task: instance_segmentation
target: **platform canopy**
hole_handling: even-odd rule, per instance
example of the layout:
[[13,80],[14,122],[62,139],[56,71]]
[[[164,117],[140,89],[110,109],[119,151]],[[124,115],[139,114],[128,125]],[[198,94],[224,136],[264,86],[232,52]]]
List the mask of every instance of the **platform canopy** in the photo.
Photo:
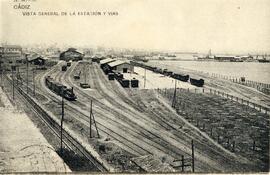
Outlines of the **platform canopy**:
[[127,63],[125,64],[130,64],[124,61],[118,60],[117,61],[111,62],[108,64],[110,67],[113,67],[124,64]]
[[104,64],[109,63],[114,61],[116,60],[111,58],[107,58],[102,60],[101,59],[100,64]]

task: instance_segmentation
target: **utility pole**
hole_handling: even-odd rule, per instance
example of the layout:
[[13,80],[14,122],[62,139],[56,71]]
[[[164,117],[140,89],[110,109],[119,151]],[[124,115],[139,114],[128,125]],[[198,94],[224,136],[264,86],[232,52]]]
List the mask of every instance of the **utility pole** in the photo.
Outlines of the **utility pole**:
[[64,114],[64,103],[63,92],[63,88],[62,91],[62,105],[61,103],[62,108],[62,112],[61,125],[61,133],[60,137],[61,141],[61,149],[60,147],[61,151],[60,149],[61,153],[61,156],[63,156],[63,128]]
[[11,66],[12,74],[12,92],[13,102],[14,100],[14,94],[15,96],[14,91],[14,70],[16,70],[16,66],[14,65]]
[[144,89],[146,85],[146,68],[143,69],[145,69],[144,74]]
[[176,102],[176,91],[177,85],[177,81],[175,78],[175,85],[173,97],[172,103],[172,107],[175,108]]
[[34,97],[36,95],[35,90],[35,68],[33,68],[33,81],[32,79],[33,83],[33,91]]
[[96,123],[95,118],[93,114],[92,105],[92,101],[91,99],[91,103],[90,106],[91,104],[90,109],[90,138],[92,138],[92,130],[91,132],[92,128],[92,120],[93,118],[93,122],[95,126],[98,138],[100,137]]
[[26,81],[27,85],[27,95],[29,90],[28,83],[29,83],[28,80],[28,75],[29,77],[28,72],[29,67],[28,62],[28,54],[25,54],[26,58],[26,60],[27,72],[26,79],[27,83]]
[[85,85],[86,83],[86,77],[87,71],[86,70],[87,66],[85,64],[84,67],[84,73]]
[[0,55],[0,64],[1,78],[1,87],[3,87],[3,74],[2,61],[2,55]]
[[191,143],[192,151],[192,172],[195,172],[194,157],[194,144],[192,139]]
[[19,82],[19,65],[16,70],[16,84],[18,88]]
[[181,169],[183,173],[184,171],[184,165],[185,167],[184,159],[184,155],[182,155],[181,158],[181,164],[182,162]]
[[91,99],[90,106],[90,122],[89,120],[90,124],[90,127],[89,132],[90,130],[89,134],[90,132],[90,138],[92,138],[92,101]]

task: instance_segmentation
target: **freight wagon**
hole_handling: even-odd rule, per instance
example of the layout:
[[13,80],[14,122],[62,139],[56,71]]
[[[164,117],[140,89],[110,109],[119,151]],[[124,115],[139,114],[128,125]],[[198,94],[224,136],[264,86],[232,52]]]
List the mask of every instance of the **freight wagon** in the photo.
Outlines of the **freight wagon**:
[[197,79],[190,78],[190,83],[195,86],[199,87],[203,87],[204,83],[204,80],[202,79],[197,80]]
[[72,101],[76,100],[77,97],[75,95],[73,91],[73,88],[67,88],[67,87],[63,85],[58,82],[56,82],[49,76],[48,75],[45,79],[45,83],[48,88],[55,93],[60,96],[61,96],[70,101]]
[[114,80],[115,75],[113,74],[115,73],[108,73],[108,79],[110,80]]
[[122,86],[122,87],[127,88],[131,87],[130,86],[130,80],[124,79],[120,79],[119,82]]
[[185,82],[187,82],[189,79],[189,75],[185,75],[177,74],[174,73],[171,77],[178,80]]
[[67,70],[67,66],[62,66],[61,69],[62,71],[66,71]]
[[139,80],[138,80],[134,78],[131,80],[131,87],[136,88],[140,87],[139,86]]

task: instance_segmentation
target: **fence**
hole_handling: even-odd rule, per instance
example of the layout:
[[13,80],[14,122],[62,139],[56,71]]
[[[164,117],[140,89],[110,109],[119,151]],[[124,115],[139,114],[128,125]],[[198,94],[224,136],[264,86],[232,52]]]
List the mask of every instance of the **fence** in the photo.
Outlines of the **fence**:
[[[172,104],[178,114],[184,117],[187,121],[191,123],[203,132],[207,133],[211,138],[228,150],[250,156],[251,154],[265,158],[267,150],[265,148],[269,146],[269,139],[267,134],[269,130],[268,116],[266,116],[269,112],[269,108],[257,104],[230,94],[212,89],[205,88],[195,89],[185,89],[179,88],[175,96],[175,89],[157,89],[158,93],[167,98],[172,103],[176,101],[175,104]],[[214,96],[220,96],[219,98],[230,99],[224,103],[227,104],[225,108],[221,103],[215,103],[219,101],[223,103],[223,100],[213,100],[212,102],[211,96],[208,98],[211,93]],[[235,101],[243,105],[234,108],[235,104],[230,104],[229,100]],[[259,112],[249,115],[251,109],[247,109],[249,108],[255,109]],[[205,93],[208,97],[196,97],[200,94]],[[209,101],[209,105],[201,105],[203,104],[207,104]],[[246,135],[242,133],[250,133]],[[252,121],[260,121],[261,122],[254,122]],[[263,121],[264,124],[259,124]],[[216,106],[222,106],[221,108]],[[214,104],[212,108],[210,107]]]
[[[198,93],[208,93],[213,95],[217,95],[230,100],[233,101],[234,101],[252,108],[256,110],[264,113],[269,115],[269,111],[270,111],[269,107],[264,106],[256,103],[249,100],[238,97],[224,92],[219,91],[215,89],[207,88],[202,88],[196,89],[198,88],[192,89],[186,89],[180,88],[179,87],[180,91],[184,91]],[[161,92],[166,96],[172,101],[177,101],[177,99],[172,99],[174,98],[178,98],[173,96],[175,95],[171,94],[167,94],[169,93],[167,91],[170,89],[157,89],[157,90],[160,94]],[[172,106],[175,106],[173,103]]]
[[241,78],[238,78],[234,76],[229,76],[218,74],[213,73],[212,72],[211,77],[225,79],[223,80],[228,80],[233,82],[236,83],[250,87],[254,88],[266,94],[270,94],[270,84],[263,83],[250,80],[241,81]]

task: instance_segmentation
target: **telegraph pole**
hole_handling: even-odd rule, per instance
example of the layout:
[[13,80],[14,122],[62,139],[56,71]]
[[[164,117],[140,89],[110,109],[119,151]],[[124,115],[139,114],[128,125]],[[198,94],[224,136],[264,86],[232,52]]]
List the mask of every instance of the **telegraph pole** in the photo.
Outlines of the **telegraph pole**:
[[36,95],[35,90],[35,68],[33,68],[33,81],[32,79],[33,83],[33,91],[34,97]]
[[175,78],[175,87],[173,97],[172,103],[172,107],[175,108],[176,102],[176,91],[177,85],[177,81]]
[[28,72],[29,67],[28,62],[28,54],[25,54],[26,58],[27,74],[26,77],[27,81],[26,79],[27,83],[26,81],[27,85],[27,95],[28,93],[29,89],[28,86],[28,82],[29,84],[28,79],[28,75],[29,77]]
[[144,74],[144,89],[146,85],[146,68],[143,69],[145,69]]
[[16,84],[18,88],[19,82],[19,65],[16,70]]
[[16,70],[16,66],[14,65],[11,66],[12,74],[12,92],[13,102],[14,100],[14,70]]
[[90,132],[90,138],[92,138],[92,101],[91,99],[90,106],[90,122],[89,120],[90,124],[90,127],[89,132],[90,130],[89,134]]
[[192,172],[195,172],[194,157],[194,144],[192,139],[191,143],[192,151]]
[[62,157],[63,155],[63,128],[64,114],[64,103],[63,92],[63,88],[62,90],[62,105],[61,103],[62,108],[62,112],[61,125],[61,133],[60,137],[61,143],[61,148],[60,149],[62,150],[60,150]]
[[92,108],[92,101],[91,99],[91,103],[90,106],[91,104],[90,109],[90,138],[92,138],[92,120],[93,118],[93,123],[94,123],[97,134],[97,137],[100,138],[100,137],[96,123]]
[[1,87],[3,87],[3,74],[2,61],[2,55],[0,55],[0,64],[1,78]]
[[86,73],[87,75],[86,68],[88,66],[84,65],[84,73],[85,85],[86,83]]

